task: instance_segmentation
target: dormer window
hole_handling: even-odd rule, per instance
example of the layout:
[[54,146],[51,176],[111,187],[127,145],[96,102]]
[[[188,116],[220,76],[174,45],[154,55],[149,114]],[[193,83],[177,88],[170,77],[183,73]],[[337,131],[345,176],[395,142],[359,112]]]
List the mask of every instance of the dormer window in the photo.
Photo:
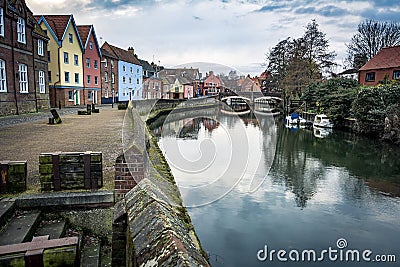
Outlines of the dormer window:
[[73,36],[70,32],[69,37],[69,43],[71,43],[72,45],[73,41]]

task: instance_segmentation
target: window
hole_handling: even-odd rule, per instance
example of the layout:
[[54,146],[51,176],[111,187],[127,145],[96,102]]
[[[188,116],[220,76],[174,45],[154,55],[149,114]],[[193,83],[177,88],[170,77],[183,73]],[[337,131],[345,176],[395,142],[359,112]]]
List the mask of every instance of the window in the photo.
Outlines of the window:
[[393,72],[393,79],[399,79],[400,77],[400,70],[397,70]]
[[25,28],[25,20],[23,18],[19,17],[18,16],[17,29],[17,41],[21,43],[26,43]]
[[28,80],[27,69],[27,65],[23,64],[19,64],[18,68],[19,76],[19,83],[20,93],[28,93]]
[[69,101],[73,101],[74,99],[74,95],[72,90],[68,91],[68,99]]
[[104,81],[107,82],[108,82],[108,74],[106,71],[104,74]]
[[139,69],[137,69],[137,74],[139,74]]
[[366,73],[366,77],[365,80],[368,81],[374,81],[375,79],[375,72],[368,72],[370,73]]
[[4,36],[4,17],[3,8],[0,8],[0,36]]
[[4,60],[0,60],[0,92],[7,92],[7,88],[6,75],[5,62]]
[[109,97],[109,93],[108,89],[105,89],[105,98],[108,98]]
[[98,69],[98,60],[94,60],[94,69]]
[[137,84],[139,84],[139,77],[137,80]]
[[68,83],[70,82],[69,73],[70,72],[66,72],[64,73],[65,75],[65,82]]
[[87,84],[90,84],[91,80],[91,75],[87,75]]
[[51,52],[49,51],[47,51],[47,56],[48,62],[51,62]]
[[124,75],[122,79],[123,83],[127,82],[126,81],[126,79]]
[[69,64],[69,56],[68,52],[64,52],[64,62],[65,64]]
[[96,86],[97,84],[98,86],[98,76],[95,76],[94,81]]
[[114,83],[115,83],[115,76],[113,72],[111,75],[111,82]]
[[89,46],[90,50],[93,50],[93,43],[94,42],[90,41]]
[[130,67],[130,72],[133,73],[133,69],[134,68]]
[[123,65],[123,66],[123,70],[125,73],[126,69],[125,65]]
[[43,56],[44,54],[43,44],[43,40],[39,39],[38,42],[38,55]]
[[79,73],[75,73],[75,83],[78,84],[79,82]]
[[44,71],[39,71],[39,93],[44,93],[46,92],[45,87],[45,75]]
[[51,83],[52,81],[52,75],[51,71],[48,71],[48,82]]
[[70,32],[69,37],[69,43],[73,43],[73,36]]
[[104,62],[104,66],[106,69],[108,65],[107,64],[107,59],[105,59]]
[[79,59],[78,55],[74,55],[74,64],[75,66],[79,66]]
[[91,101],[92,99],[93,94],[92,91],[89,91],[88,94],[88,100]]
[[112,59],[110,62],[111,68],[115,67],[114,66],[114,63]]
[[129,83],[132,84],[132,79],[133,78],[129,77]]
[[90,68],[90,58],[86,58],[86,67],[89,68]]

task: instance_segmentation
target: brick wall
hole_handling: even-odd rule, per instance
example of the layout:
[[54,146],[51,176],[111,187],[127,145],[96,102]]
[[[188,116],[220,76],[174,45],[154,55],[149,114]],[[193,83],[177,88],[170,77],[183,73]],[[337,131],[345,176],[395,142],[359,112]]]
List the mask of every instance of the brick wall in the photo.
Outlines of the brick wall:
[[116,159],[115,170],[115,179],[114,183],[115,187],[115,194],[116,202],[124,198],[126,193],[128,193],[131,189],[135,187],[138,182],[144,178],[144,159],[143,154],[136,146],[132,146],[130,149]]

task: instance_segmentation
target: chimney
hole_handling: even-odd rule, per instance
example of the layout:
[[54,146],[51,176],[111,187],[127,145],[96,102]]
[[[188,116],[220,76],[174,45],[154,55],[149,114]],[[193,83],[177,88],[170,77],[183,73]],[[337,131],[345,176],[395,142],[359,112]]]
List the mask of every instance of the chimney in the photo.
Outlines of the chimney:
[[133,47],[129,47],[128,50],[130,52],[134,55],[135,55],[134,50],[134,48]]

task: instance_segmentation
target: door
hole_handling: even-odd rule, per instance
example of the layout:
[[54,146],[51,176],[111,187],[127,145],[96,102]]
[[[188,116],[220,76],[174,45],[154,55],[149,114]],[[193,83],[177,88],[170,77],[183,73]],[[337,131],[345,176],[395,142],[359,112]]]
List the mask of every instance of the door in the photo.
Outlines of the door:
[[79,105],[80,103],[79,91],[77,90],[75,90],[74,93],[74,97],[75,105]]

